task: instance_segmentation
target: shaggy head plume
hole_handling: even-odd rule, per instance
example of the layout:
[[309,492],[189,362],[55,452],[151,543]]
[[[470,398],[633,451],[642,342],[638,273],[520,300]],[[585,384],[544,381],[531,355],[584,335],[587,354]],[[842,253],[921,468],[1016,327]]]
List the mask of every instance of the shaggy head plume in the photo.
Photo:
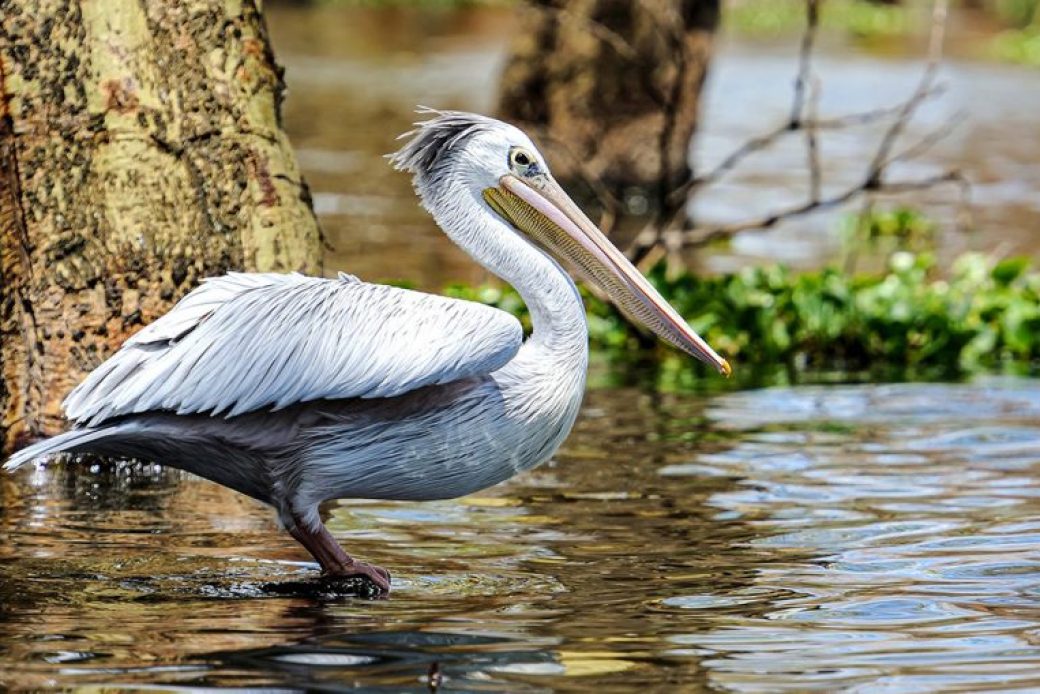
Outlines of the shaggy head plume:
[[434,116],[428,120],[416,122],[416,128],[401,135],[398,139],[408,140],[397,152],[389,155],[389,161],[395,169],[412,173],[416,176],[416,184],[421,184],[434,172],[446,164],[452,151],[463,146],[467,140],[478,133],[494,129],[499,123],[493,119],[475,114],[457,111],[442,111],[426,107],[418,107],[417,114]]

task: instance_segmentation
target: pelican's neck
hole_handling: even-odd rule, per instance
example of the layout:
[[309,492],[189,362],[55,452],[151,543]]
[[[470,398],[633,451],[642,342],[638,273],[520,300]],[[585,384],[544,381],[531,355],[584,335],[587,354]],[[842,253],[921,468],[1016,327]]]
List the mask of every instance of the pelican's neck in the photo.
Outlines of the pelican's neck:
[[486,269],[515,288],[523,299],[531,315],[533,331],[528,343],[532,347],[543,347],[559,357],[574,355],[585,361],[588,337],[584,308],[576,286],[564,270],[549,256],[526,240],[488,207],[483,199],[474,195],[467,187],[457,182],[446,182],[440,190],[424,199],[425,205],[448,236]]

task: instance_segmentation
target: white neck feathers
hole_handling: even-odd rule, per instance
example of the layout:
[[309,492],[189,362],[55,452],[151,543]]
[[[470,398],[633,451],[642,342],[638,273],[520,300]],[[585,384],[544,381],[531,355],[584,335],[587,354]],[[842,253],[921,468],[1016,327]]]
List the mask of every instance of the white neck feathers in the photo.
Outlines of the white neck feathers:
[[434,191],[427,191],[423,202],[447,235],[487,270],[516,288],[530,311],[533,329],[530,342],[556,350],[572,352],[580,347],[583,360],[587,347],[587,328],[583,304],[574,283],[563,269],[551,258],[524,238],[493,211],[482,198],[474,194],[471,188],[449,178]]

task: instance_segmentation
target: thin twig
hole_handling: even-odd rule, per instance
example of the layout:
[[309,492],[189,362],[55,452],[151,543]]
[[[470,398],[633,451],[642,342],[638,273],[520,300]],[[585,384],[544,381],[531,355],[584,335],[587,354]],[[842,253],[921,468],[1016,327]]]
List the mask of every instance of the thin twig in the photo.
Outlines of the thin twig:
[[810,174],[810,200],[819,200],[822,194],[821,169],[817,132],[815,125],[820,91],[819,81],[814,79],[811,84],[808,105],[808,124],[805,128],[808,167]]
[[908,161],[919,157],[924,154],[937,144],[945,139],[964,121],[966,116],[963,112],[957,112],[941,125],[922,137],[919,141],[890,157],[885,164],[887,166],[898,161]]
[[769,147],[783,136],[791,132],[789,124],[785,123],[775,129],[761,135],[750,138],[724,158],[721,162],[705,174],[699,175],[682,187],[674,191],[673,195],[678,198],[688,197],[693,190],[713,183],[720,179],[748,156]]
[[[819,129],[842,129],[853,126],[862,125],[867,125],[900,113],[904,107],[904,102],[899,102],[898,104],[862,112],[827,118],[820,119],[815,122],[815,126]],[[936,84],[931,87],[925,95],[926,99],[934,98],[943,95],[947,90],[947,84]]]
[[[807,0],[807,27],[801,44],[798,73],[795,84],[791,114],[788,122],[773,131],[750,141],[729,156],[709,174],[714,181],[751,153],[766,148],[786,133],[800,129],[804,116],[804,101],[811,69],[811,62],[819,20],[819,0]],[[637,261],[643,259],[649,249],[686,220],[686,202],[694,189],[705,183],[706,177],[692,177],[668,193],[661,196],[661,217],[654,222],[655,232],[648,234],[645,229],[626,250],[627,256]]]
[[948,4],[948,0],[936,0],[933,6],[931,35],[930,34],[926,68],[917,87],[909,99],[904,104],[897,117],[883,137],[868,170],[868,183],[880,178],[888,161],[891,150],[916,111],[926,98],[927,94],[932,87],[942,59]]
[[[696,177],[671,194],[677,198],[686,197],[695,189],[713,184],[739,165],[748,156],[768,148],[785,136],[803,129],[811,127],[818,131],[827,130],[840,130],[855,126],[868,125],[901,113],[905,107],[905,103],[901,102],[893,106],[883,107],[867,111],[828,118],[807,118],[799,123],[799,127],[792,129],[790,122],[786,122],[772,130],[747,140],[722,159],[717,165],[707,172]],[[946,91],[946,86],[941,84],[932,86],[925,98],[938,97]]]
[[812,58],[819,24],[819,0],[807,0],[806,5],[807,24],[802,39],[799,56],[799,67],[795,84],[792,108],[789,120],[789,129],[793,130],[799,127],[804,117],[806,98],[810,88]]
[[846,203],[868,190],[880,194],[895,194],[932,188],[945,183],[955,183],[960,186],[965,181],[963,175],[958,170],[948,170],[934,176],[918,179],[878,183],[876,186],[868,188],[862,183],[847,188],[839,193],[815,200],[810,200],[757,218],[720,226],[692,228],[684,233],[685,246],[701,246],[737,233],[754,229],[769,229],[784,220],[817,211],[837,207]]

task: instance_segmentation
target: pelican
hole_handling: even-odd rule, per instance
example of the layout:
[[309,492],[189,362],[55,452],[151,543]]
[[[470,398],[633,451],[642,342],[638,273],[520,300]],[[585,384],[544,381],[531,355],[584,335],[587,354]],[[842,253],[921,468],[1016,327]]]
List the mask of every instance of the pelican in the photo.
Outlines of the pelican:
[[508,313],[480,304],[365,282],[344,273],[334,280],[297,274],[235,273],[205,280],[162,317],[136,333],[68,395],[62,407],[73,428],[18,452],[4,465],[7,470],[60,452],[142,459],[194,473],[272,506],[285,529],[314,557],[326,575],[366,577],[382,594],[390,590],[389,572],[349,556],[320,521],[319,503],[334,499],[430,500],[455,498],[484,489],[549,460],[567,436],[578,413],[584,390],[588,357],[586,316],[577,288],[555,257],[607,294],[625,314],[671,344],[729,376],[730,365],[710,348],[592,223],[556,182],[532,141],[514,126],[473,113],[420,109],[425,116],[390,160],[395,169],[412,174],[416,195],[448,237],[491,273],[516,288],[530,311],[533,329],[526,341],[520,323]]

